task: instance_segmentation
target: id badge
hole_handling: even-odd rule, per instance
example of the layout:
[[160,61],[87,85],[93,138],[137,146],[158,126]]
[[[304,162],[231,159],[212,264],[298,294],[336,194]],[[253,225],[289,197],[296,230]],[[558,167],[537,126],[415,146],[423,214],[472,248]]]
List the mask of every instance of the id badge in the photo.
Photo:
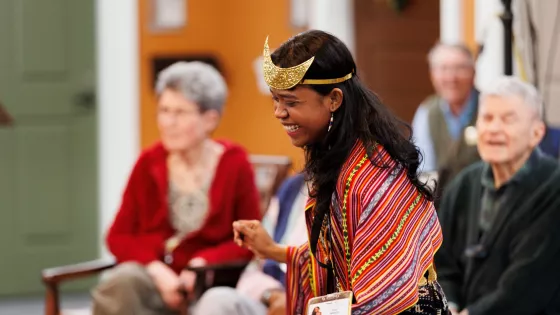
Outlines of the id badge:
[[353,294],[352,291],[345,291],[343,292],[333,293],[328,295],[316,297],[309,300],[308,306],[307,315],[351,315],[351,311]]

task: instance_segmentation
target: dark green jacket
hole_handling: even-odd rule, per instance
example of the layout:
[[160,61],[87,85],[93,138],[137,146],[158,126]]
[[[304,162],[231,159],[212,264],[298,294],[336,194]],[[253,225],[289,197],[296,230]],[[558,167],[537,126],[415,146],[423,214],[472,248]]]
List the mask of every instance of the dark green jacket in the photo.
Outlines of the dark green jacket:
[[470,315],[486,315],[513,314],[528,315],[560,314],[560,168],[555,160],[543,155],[529,177],[517,185],[514,196],[499,210],[490,232],[481,238],[478,224],[482,195],[481,179],[484,163],[478,162],[463,170],[450,184],[444,193],[439,211],[440,221],[443,231],[443,243],[435,258],[435,264],[440,282],[449,301],[456,303],[462,308],[467,308]]

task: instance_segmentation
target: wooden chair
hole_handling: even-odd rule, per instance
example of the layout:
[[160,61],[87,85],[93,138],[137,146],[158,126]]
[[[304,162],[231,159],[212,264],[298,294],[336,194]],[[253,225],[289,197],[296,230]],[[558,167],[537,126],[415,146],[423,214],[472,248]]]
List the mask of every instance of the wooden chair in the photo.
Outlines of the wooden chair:
[[291,158],[285,156],[255,155],[251,155],[250,159],[254,169],[256,178],[256,184],[259,190],[261,202],[261,208],[263,215],[266,211],[271,199],[274,195],[283,181],[285,180],[289,173],[292,163]]
[[[62,282],[96,275],[103,271],[114,267],[117,263],[113,260],[105,260],[101,259],[92,261],[70,265],[44,269],[42,272],[42,280],[46,288],[45,297],[45,315],[63,315],[60,308],[59,286]],[[288,175],[292,163],[290,157],[280,156],[251,155],[250,159],[254,169],[256,178],[256,184],[260,194],[262,211],[266,211],[271,198],[276,192],[281,183],[285,180]],[[194,268],[188,267],[187,269],[194,271],[197,275],[193,297],[196,299],[201,296],[208,288],[216,286],[226,286],[235,287],[240,275],[248,263],[247,261],[240,261],[222,264],[210,265]],[[208,281],[208,274],[212,273],[212,280]]]

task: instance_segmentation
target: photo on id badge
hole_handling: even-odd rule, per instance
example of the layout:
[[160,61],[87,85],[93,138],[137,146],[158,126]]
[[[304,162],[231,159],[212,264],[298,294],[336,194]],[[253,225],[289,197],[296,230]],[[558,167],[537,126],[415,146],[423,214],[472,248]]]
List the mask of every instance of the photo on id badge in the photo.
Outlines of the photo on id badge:
[[307,315],[351,315],[351,310],[352,292],[350,291],[343,292],[335,293],[310,299],[308,306],[308,310]]

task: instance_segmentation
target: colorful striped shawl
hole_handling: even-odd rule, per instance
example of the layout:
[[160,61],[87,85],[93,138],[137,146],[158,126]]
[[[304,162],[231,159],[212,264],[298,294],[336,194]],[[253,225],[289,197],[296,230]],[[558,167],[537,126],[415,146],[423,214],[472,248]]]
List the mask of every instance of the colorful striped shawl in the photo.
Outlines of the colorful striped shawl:
[[[332,241],[332,257],[338,290],[352,290],[356,300],[351,314],[397,314],[413,306],[418,301],[418,283],[433,262],[433,257],[442,242],[441,230],[433,204],[422,195],[406,176],[406,170],[392,160],[389,154],[379,145],[377,149],[376,164],[385,163],[388,167],[382,168],[373,164],[361,142],[357,142],[341,171],[331,206],[330,225]],[[293,315],[305,314],[308,300],[313,297],[326,294],[327,270],[319,266],[306,243],[300,247],[292,247],[288,249],[288,270],[287,274],[288,310]],[[327,261],[328,253],[324,240],[319,240],[317,258],[323,262]],[[310,199],[306,208],[306,217],[309,233],[313,219],[314,200]]]

